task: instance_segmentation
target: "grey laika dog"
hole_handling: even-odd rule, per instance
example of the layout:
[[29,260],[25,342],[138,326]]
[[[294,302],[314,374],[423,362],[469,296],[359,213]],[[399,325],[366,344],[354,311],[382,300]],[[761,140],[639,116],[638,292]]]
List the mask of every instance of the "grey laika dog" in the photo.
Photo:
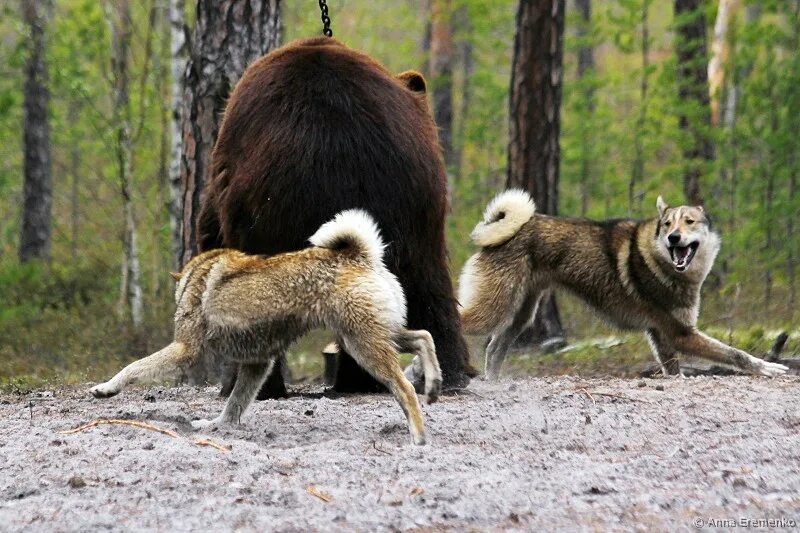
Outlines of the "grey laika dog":
[[491,335],[486,350],[486,376],[490,379],[498,377],[509,346],[530,322],[543,291],[556,287],[568,290],[586,302],[610,322],[623,329],[644,331],[663,374],[679,374],[678,352],[734,366],[754,374],[774,377],[787,372],[785,366],[760,359],[708,336],[697,329],[701,287],[711,268],[719,249],[720,241],[702,207],[684,206],[671,208],[659,197],[657,203],[658,216],[648,220],[612,220],[601,222],[536,214],[533,201],[526,192],[510,189],[496,197],[487,207],[482,221],[474,229],[471,240],[482,249],[468,260],[461,274],[459,294],[462,320],[466,333]]

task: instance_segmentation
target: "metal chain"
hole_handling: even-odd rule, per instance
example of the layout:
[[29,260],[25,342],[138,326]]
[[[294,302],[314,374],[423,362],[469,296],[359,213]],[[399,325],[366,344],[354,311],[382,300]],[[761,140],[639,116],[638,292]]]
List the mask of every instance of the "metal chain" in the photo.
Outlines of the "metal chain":
[[332,37],[333,33],[330,27],[331,20],[328,14],[328,8],[326,0],[319,0],[319,5],[321,12],[321,19],[323,23],[323,29],[322,33],[328,37]]

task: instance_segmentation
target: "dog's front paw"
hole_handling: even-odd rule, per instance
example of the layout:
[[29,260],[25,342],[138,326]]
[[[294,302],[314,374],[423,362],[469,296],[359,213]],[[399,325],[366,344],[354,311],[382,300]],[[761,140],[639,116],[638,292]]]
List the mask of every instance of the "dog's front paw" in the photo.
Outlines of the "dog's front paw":
[[209,430],[213,429],[218,426],[218,419],[199,419],[191,421],[192,427],[196,430]]
[[437,401],[441,393],[442,381],[441,379],[434,379],[430,385],[429,390],[426,390],[425,398],[426,404],[431,404]]
[[191,425],[195,430],[212,431],[212,430],[226,428],[236,424],[226,422],[221,416],[210,420],[206,419],[200,419],[191,421]]
[[109,382],[107,382],[95,386],[90,389],[91,394],[96,398],[108,398],[117,395],[120,391],[120,389]]
[[757,369],[758,374],[769,377],[774,377],[782,375],[786,373],[789,369],[789,368],[781,364],[761,360],[759,365]]

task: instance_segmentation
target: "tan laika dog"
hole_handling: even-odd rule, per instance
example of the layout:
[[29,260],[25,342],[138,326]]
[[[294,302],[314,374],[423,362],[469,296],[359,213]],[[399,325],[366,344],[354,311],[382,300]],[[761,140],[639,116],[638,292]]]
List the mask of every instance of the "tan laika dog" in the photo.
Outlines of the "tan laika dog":
[[556,287],[568,290],[586,302],[611,323],[623,329],[641,331],[646,334],[655,358],[665,375],[679,373],[678,352],[731,365],[754,374],[774,376],[787,372],[786,366],[765,361],[703,334],[697,328],[701,287],[711,268],[719,249],[719,239],[702,207],[683,206],[671,208],[659,197],[657,204],[658,217],[643,221],[624,219],[599,222],[537,214],[530,195],[520,190],[509,190],[499,195],[487,206],[483,220],[473,230],[472,239],[481,249],[466,262],[460,278],[459,298],[463,325],[466,333],[491,335],[486,350],[486,376],[490,379],[498,377],[509,346],[531,321],[543,291]]
[[398,361],[398,350],[416,354],[425,376],[425,395],[428,403],[435,401],[439,395],[442,378],[431,335],[425,330],[405,329],[406,302],[400,283],[383,264],[383,244],[376,224],[368,214],[358,209],[341,213],[320,228],[309,240],[313,246],[303,250],[269,257],[253,256],[232,250],[219,249],[204,253],[192,259],[177,278],[174,341],[162,350],[129,365],[108,382],[93,387],[90,392],[97,398],[113,396],[132,383],[176,377],[203,357],[240,364],[239,377],[221,415],[212,421],[203,420],[192,422],[197,428],[238,423],[272,368],[273,362],[297,339],[313,327],[327,327],[361,366],[391,391],[405,412],[414,444],[425,444],[425,434],[420,406],[413,387],[404,375]]

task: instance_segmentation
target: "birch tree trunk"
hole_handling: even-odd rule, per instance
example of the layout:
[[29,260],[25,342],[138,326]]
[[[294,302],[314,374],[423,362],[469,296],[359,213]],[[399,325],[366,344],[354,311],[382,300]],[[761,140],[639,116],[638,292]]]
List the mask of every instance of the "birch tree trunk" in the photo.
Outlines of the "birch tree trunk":
[[168,0],[168,20],[170,43],[171,100],[170,143],[169,190],[170,196],[168,209],[171,240],[171,248],[172,268],[176,270],[181,267],[182,231],[181,160],[182,150],[182,110],[184,86],[184,75],[187,65],[188,56],[187,29],[184,21],[185,11],[185,5],[184,0]]
[[30,33],[29,52],[25,67],[23,137],[23,172],[24,176],[23,197],[20,230],[19,258],[22,263],[33,259],[49,260],[51,248],[53,183],[50,138],[50,126],[48,112],[50,97],[48,85],[48,73],[45,56],[46,44],[46,25],[52,11],[52,3],[48,0],[22,0],[21,4],[23,19]]
[[738,6],[738,0],[720,0],[714,27],[712,46],[712,54],[708,66],[709,91],[711,110],[711,124],[716,127],[720,122],[720,97],[725,80],[726,70],[729,64],[730,48],[730,41],[728,37],[729,25]]
[[131,14],[128,0],[117,0],[106,6],[112,36],[112,51],[111,66],[113,85],[113,113],[115,160],[117,168],[117,175],[123,203],[124,229],[123,234],[123,256],[121,294],[121,301],[130,313],[131,322],[135,328],[140,328],[142,320],[142,301],[141,274],[139,264],[135,215],[132,193],[132,168],[131,164],[132,146],[130,135],[129,72],[131,29]]
[[280,42],[280,0],[197,0],[196,26],[192,40],[189,62],[185,72],[181,125],[182,153],[181,157],[180,194],[182,209],[182,229],[179,255],[181,264],[185,264],[197,251],[196,224],[212,150],[216,140],[225,103],[230,91],[251,62],[278,46]]
[[706,31],[702,0],[675,0],[674,9],[676,24],[676,36],[678,97],[681,104],[679,114],[679,125],[686,138],[682,143],[682,151],[684,162],[684,191],[687,201],[693,205],[703,205],[700,183],[700,178],[705,172],[709,163],[715,159],[714,148],[707,130],[710,126],[710,110],[708,90]]
[[[517,27],[514,43],[510,97],[510,117],[507,186],[521,188],[530,192],[535,200],[538,212],[556,215],[558,211],[560,149],[559,145],[562,78],[564,15],[565,0],[520,0],[516,20]],[[542,300],[532,326],[520,336],[516,345],[563,345],[564,334],[554,294],[547,294]]]

